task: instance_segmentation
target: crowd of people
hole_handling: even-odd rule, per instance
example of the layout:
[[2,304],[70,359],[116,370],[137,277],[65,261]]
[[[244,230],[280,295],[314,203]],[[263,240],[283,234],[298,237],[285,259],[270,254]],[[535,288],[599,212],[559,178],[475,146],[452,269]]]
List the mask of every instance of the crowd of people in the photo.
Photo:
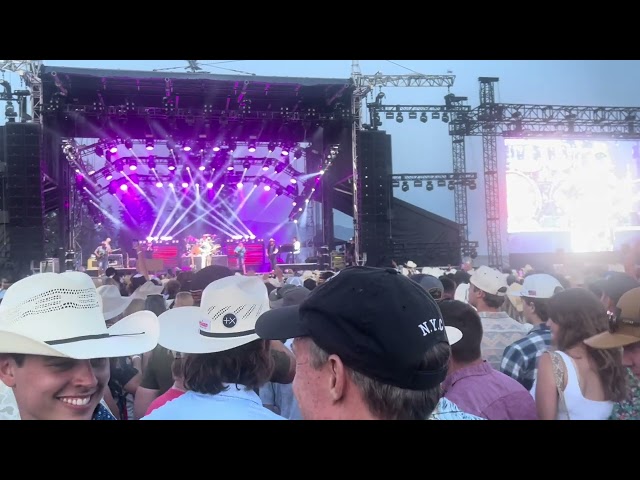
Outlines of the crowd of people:
[[588,283],[574,284],[558,274],[530,269],[521,276],[484,266],[474,268],[467,265],[454,272],[408,265],[382,268],[355,266],[338,271],[288,273],[276,268],[268,276],[212,265],[195,272],[167,272],[161,276],[149,275],[139,251],[139,272],[127,279],[110,269],[99,279],[80,272],[35,274],[13,283],[3,278],[0,308],[0,419],[170,420],[189,419],[299,420],[330,419],[435,420],[640,419],[640,283],[630,275],[609,271]]

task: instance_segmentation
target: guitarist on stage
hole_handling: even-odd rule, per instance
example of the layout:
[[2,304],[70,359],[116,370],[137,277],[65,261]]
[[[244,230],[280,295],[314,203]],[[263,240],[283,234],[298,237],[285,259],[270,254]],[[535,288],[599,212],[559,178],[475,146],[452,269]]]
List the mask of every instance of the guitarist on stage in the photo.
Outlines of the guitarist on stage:
[[95,249],[94,254],[96,257],[98,264],[98,275],[101,276],[105,274],[107,269],[109,265],[109,256],[113,250],[111,246],[111,238],[107,238]]

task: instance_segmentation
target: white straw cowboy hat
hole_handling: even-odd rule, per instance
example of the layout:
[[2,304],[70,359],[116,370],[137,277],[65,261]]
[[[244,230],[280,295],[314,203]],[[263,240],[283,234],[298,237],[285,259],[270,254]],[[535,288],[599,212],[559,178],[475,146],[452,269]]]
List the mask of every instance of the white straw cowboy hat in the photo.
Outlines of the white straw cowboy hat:
[[144,353],[155,348],[159,334],[157,316],[149,311],[140,311],[123,319],[110,328],[106,327],[101,298],[88,275],[80,272],[66,272],[61,274],[53,273],[43,273],[30,276],[12,285],[7,291],[0,306],[0,352],[86,359],[118,357]]
[[142,285],[134,291],[134,293],[130,296],[134,299],[137,298],[145,300],[147,296],[152,295],[161,294],[165,287],[161,285],[157,285],[150,281],[147,281]]
[[408,268],[417,268],[417,264],[415,262],[411,261],[407,261],[405,265]]
[[124,312],[131,303],[134,297],[130,296],[126,297],[121,295],[119,288],[114,285],[104,285],[97,288],[97,291],[101,298],[104,317],[107,320],[113,319]]
[[266,286],[258,277],[246,276],[229,276],[210,283],[202,293],[200,307],[183,307],[169,310],[159,316],[160,332],[159,344],[170,350],[195,354],[219,352],[235,348],[259,339],[255,331],[255,324],[259,316],[270,308]]

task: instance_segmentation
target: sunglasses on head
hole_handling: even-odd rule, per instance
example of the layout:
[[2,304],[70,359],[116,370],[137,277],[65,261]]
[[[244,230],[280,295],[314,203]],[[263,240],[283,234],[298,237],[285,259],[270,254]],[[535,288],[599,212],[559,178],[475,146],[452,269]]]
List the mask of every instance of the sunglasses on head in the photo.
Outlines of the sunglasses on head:
[[616,333],[623,325],[627,325],[633,327],[640,327],[640,321],[622,318],[622,313],[621,309],[616,307],[616,309],[612,312],[608,312],[609,332],[612,333]]

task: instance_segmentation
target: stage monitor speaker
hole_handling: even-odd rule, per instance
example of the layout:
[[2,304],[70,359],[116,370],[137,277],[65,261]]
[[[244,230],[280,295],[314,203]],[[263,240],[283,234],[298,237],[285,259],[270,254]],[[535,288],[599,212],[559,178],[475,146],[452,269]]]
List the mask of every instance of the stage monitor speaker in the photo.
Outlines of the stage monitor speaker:
[[222,266],[227,267],[229,266],[228,256],[226,255],[213,255],[215,256],[211,256],[212,260],[211,264],[214,265]]
[[44,273],[48,272],[55,273],[60,273],[59,258],[46,258],[45,260],[40,262],[40,273]]

